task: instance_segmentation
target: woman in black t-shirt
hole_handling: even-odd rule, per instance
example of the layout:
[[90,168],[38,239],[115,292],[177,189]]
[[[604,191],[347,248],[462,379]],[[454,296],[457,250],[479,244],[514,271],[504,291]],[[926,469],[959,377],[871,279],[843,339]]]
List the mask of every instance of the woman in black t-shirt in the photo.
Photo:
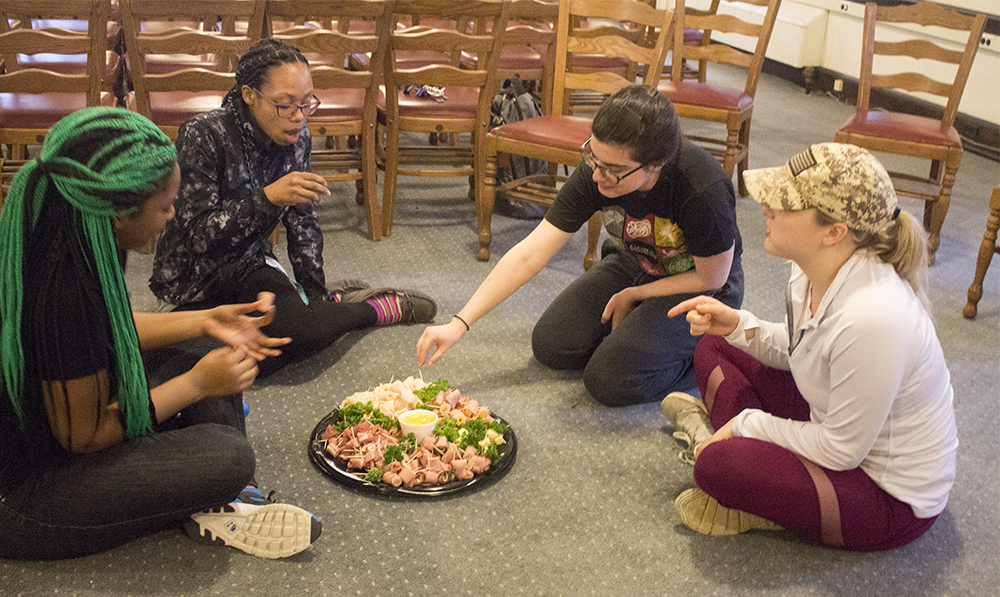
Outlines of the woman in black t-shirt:
[[592,136],[581,148],[582,163],[563,186],[543,222],[499,261],[473,296],[448,324],[426,328],[417,345],[418,364],[423,365],[431,348],[437,346],[428,363],[434,363],[478,320],[539,272],[594,213],[600,209],[610,239],[604,245],[601,261],[561,292],[535,325],[532,341],[535,358],[554,369],[583,369],[586,388],[600,403],[616,406],[661,400],[669,391],[695,387],[691,369],[695,344],[686,327],[666,316],[670,308],[684,299],[706,293],[735,308],[741,304],[743,295],[742,246],[737,224],[732,184],[716,160],[703,150],[682,139],[678,117],[668,99],[649,86],[626,86],[606,100],[593,119]]
[[[264,500],[254,485],[255,457],[245,435],[241,392],[255,381],[258,360],[277,354],[287,339],[271,339],[258,332],[273,316],[271,297],[262,294],[256,302],[183,313],[133,314],[123,274],[125,250],[145,247],[172,217],[180,177],[175,150],[166,136],[148,120],[124,109],[90,108],[65,117],[51,129],[37,159],[28,162],[14,178],[0,217],[0,422],[0,558],[62,559],[103,551],[152,532],[182,525],[199,541],[224,543],[264,557],[282,557],[305,549],[318,535],[321,525],[305,510]],[[274,549],[257,550],[250,541],[287,528],[295,538],[271,543]],[[237,522],[237,532],[222,528],[223,518]],[[249,529],[265,517],[279,522]]]

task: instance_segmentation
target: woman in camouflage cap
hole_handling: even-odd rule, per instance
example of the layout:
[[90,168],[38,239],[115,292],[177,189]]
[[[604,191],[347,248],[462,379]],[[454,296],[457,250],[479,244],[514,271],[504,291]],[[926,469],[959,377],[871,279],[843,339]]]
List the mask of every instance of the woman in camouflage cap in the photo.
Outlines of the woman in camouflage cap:
[[672,309],[673,316],[686,312],[692,335],[706,335],[695,352],[695,369],[704,402],[680,393],[668,395],[661,408],[688,447],[681,457],[694,463],[695,488],[683,491],[674,503],[684,524],[701,533],[723,535],[754,529],[787,529],[812,542],[850,550],[869,551],[889,549],[909,543],[927,531],[944,508],[955,477],[957,438],[950,379],[924,289],[927,253],[923,229],[914,216],[899,210],[890,178],[880,163],[866,151],[851,145],[827,143],[812,146],[781,167],[746,172],[746,185],[767,216],[766,251],[793,262],[784,323],[768,323],[706,297],[694,298]]

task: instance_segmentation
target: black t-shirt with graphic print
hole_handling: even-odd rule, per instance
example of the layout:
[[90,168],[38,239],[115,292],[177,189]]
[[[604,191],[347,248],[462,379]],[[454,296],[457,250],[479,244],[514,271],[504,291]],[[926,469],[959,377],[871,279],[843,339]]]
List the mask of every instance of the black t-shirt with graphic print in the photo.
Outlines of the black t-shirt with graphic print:
[[643,270],[653,277],[665,277],[694,269],[694,257],[708,257],[722,253],[735,245],[734,258],[730,276],[741,270],[742,243],[736,220],[735,197],[731,181],[716,159],[703,149],[685,140],[675,163],[664,168],[655,186],[650,191],[636,191],[617,198],[609,198],[601,194],[593,178],[593,170],[584,164],[577,168],[560,190],[554,204],[544,218],[564,232],[576,232],[596,211],[601,210],[604,225],[614,243],[637,259]]

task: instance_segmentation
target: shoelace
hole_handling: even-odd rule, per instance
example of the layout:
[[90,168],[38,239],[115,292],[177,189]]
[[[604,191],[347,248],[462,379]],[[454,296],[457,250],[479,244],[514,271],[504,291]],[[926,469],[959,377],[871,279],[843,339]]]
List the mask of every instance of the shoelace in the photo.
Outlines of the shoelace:
[[696,447],[690,436],[686,432],[680,431],[675,431],[672,435],[680,443],[684,446],[684,449],[678,453],[679,460],[685,463],[693,466],[695,462],[695,449]]

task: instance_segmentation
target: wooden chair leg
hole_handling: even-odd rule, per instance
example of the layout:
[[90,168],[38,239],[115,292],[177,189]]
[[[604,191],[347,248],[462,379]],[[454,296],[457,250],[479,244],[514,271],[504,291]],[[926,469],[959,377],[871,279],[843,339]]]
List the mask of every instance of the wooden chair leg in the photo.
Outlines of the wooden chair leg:
[[393,224],[398,172],[398,166],[400,150],[399,128],[390,124],[387,128],[386,143],[385,169],[382,205],[382,236],[390,236]]
[[588,221],[588,248],[585,256],[584,263],[585,271],[590,269],[598,260],[598,243],[603,222],[601,211],[597,211]]
[[997,244],[998,230],[1000,226],[1000,186],[996,186],[993,191],[990,202],[990,212],[988,217],[986,230],[979,251],[974,279],[968,290],[967,297],[968,301],[963,310],[963,317],[970,319],[976,318],[978,310],[978,304],[983,294],[983,283],[994,254],[1000,253],[1000,248]]
[[[934,265],[936,258],[936,252],[940,244],[940,233],[950,205],[951,192],[959,165],[946,164],[940,193],[938,199],[932,203],[928,231],[928,265]],[[925,210],[925,225],[927,225],[927,214]]]
[[748,167],[749,151],[750,127],[751,123],[749,119],[742,124],[739,136],[739,143],[745,148],[746,154],[739,162],[736,166],[737,184],[737,189],[739,197],[746,197],[748,194],[744,179],[744,172]]
[[490,251],[489,247],[492,239],[491,222],[494,205],[497,165],[497,155],[495,151],[487,150],[485,157],[485,173],[477,183],[476,209],[478,230],[479,246],[477,257],[478,261],[489,261]]

